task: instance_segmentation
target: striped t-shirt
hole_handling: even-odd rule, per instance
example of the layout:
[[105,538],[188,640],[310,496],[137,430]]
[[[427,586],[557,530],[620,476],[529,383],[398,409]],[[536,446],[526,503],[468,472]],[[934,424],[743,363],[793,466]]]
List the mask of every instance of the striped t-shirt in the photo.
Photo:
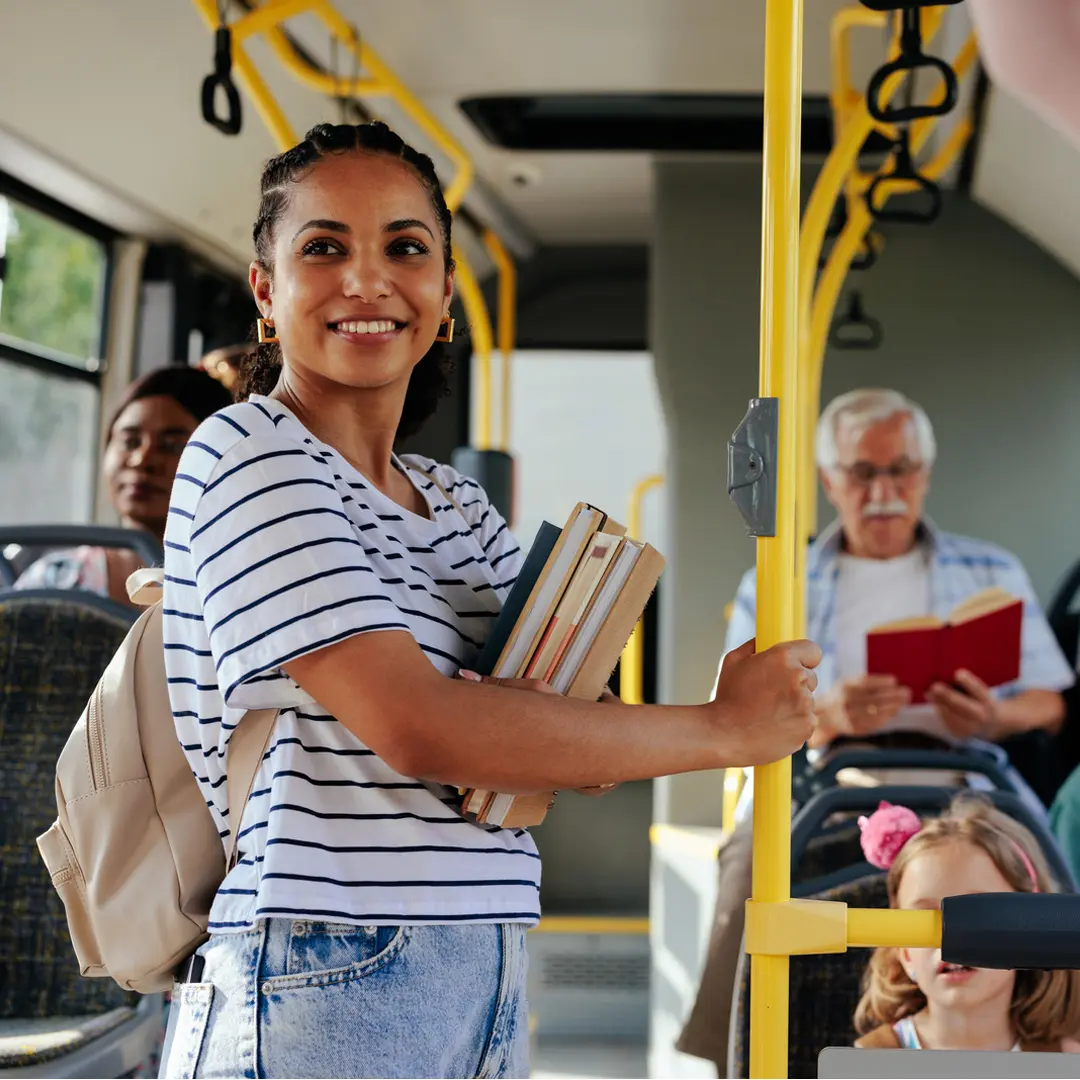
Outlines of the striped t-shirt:
[[[361,632],[409,631],[433,665],[447,677],[474,661],[519,570],[521,555],[505,524],[478,484],[424,458],[397,461],[428,501],[430,520],[405,510],[375,488],[334,449],[316,440],[286,407],[270,398],[256,397],[213,415],[198,428],[183,454],[174,486],[166,535],[163,623],[167,677],[178,736],[224,840],[229,839],[225,770],[230,734],[247,709],[281,709],[238,829],[239,862],[222,884],[209,916],[211,931],[244,930],[261,917],[334,920],[362,925],[510,921],[531,923],[538,919],[540,860],[527,832],[476,826],[455,810],[456,791],[396,773],[280,670],[289,660]],[[445,500],[433,475],[458,505]]]

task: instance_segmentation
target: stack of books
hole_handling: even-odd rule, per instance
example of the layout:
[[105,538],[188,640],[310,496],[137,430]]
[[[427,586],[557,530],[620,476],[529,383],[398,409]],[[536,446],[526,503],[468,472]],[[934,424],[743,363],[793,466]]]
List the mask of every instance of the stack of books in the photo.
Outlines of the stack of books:
[[[651,545],[626,537],[626,529],[593,506],[579,502],[562,529],[544,521],[514,585],[474,667],[480,675],[543,680],[565,696],[595,701],[600,697],[654,589],[666,562]],[[482,822],[509,828],[540,824],[554,800],[555,792],[516,796],[472,788],[464,790],[462,809]]]

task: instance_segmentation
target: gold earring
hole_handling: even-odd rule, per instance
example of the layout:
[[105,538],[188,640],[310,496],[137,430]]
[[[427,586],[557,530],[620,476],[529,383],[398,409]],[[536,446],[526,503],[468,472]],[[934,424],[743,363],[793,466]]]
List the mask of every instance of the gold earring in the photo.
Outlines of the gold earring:
[[261,317],[257,319],[257,326],[258,340],[260,344],[272,343],[277,341],[276,328],[272,318],[263,318]]
[[435,340],[437,342],[443,342],[448,343],[452,342],[454,333],[454,319],[447,314],[440,323],[439,332]]

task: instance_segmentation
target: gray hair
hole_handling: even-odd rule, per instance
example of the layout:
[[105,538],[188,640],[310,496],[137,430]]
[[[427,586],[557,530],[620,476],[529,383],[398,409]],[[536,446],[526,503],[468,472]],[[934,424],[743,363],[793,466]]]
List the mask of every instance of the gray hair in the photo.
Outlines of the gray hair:
[[857,439],[871,426],[901,414],[909,414],[914,424],[923,464],[929,467],[934,463],[937,448],[932,425],[925,411],[916,403],[897,391],[885,389],[858,389],[835,398],[822,413],[818,424],[816,438],[816,458],[819,468],[828,470],[836,467],[838,463],[837,435],[841,420],[846,420]]

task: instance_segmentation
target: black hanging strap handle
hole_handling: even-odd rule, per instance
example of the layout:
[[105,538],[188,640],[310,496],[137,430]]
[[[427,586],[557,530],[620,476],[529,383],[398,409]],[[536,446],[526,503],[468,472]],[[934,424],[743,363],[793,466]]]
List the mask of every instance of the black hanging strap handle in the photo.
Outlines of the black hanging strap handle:
[[[236,135],[240,133],[242,120],[240,95],[231,75],[232,63],[231,32],[227,26],[221,25],[215,33],[214,71],[203,80],[201,96],[202,114],[205,121],[226,135]],[[218,116],[216,110],[216,96],[219,88],[224,92],[228,111],[225,116]]]
[[[941,189],[934,181],[918,173],[911,156],[908,133],[904,128],[894,149],[894,166],[891,172],[878,174],[867,190],[865,196],[869,213],[877,222],[889,222],[919,224],[930,224],[940,216],[943,200]],[[889,184],[897,181],[907,181],[916,185],[917,191],[910,194],[923,196],[924,205],[909,205],[877,206],[875,196],[882,184]]]
[[835,320],[830,331],[829,344],[834,348],[841,350],[875,350],[883,343],[883,330],[880,321],[865,314],[860,293],[854,290],[850,295],[847,312]]
[[867,271],[875,265],[881,243],[881,237],[875,233],[868,233],[864,238],[860,252],[851,261],[849,269],[855,271]]
[[951,5],[961,3],[963,0],[860,0],[863,6],[873,11],[884,12],[905,8],[920,8]]
[[[958,80],[952,68],[946,61],[923,52],[922,47],[919,10],[914,7],[905,7],[903,11],[903,25],[900,42],[900,54],[892,61],[879,68],[872,77],[866,92],[867,107],[872,119],[883,124],[907,123],[918,119],[945,115],[955,107],[958,96]],[[945,90],[942,99],[936,103],[893,105],[880,103],[881,92],[887,80],[895,74],[906,74],[909,80],[913,78],[916,71],[922,69],[936,70],[943,78]]]

